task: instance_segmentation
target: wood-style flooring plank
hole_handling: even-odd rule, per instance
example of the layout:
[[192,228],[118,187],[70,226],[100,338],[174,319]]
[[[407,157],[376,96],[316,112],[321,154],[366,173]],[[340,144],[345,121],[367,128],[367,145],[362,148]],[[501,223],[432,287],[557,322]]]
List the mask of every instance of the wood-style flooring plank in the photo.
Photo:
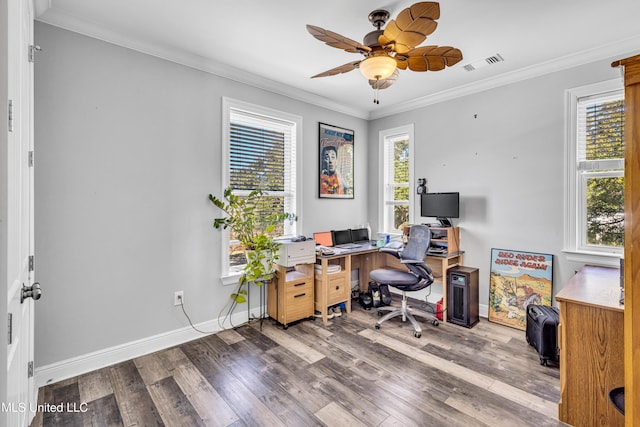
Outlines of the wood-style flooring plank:
[[176,382],[173,377],[167,377],[148,386],[149,393],[156,406],[165,425],[170,426],[184,426],[203,427],[205,424],[191,404],[188,398],[182,391]]
[[127,361],[112,366],[110,370],[110,378],[124,426],[149,425],[147,426],[163,425],[163,423],[156,406],[150,396],[142,378],[139,373],[133,361]]
[[109,379],[109,368],[104,368],[79,376],[77,380],[81,402],[90,402],[103,397],[113,394],[113,388]]
[[191,403],[205,425],[219,427],[231,425],[240,419],[231,408],[209,383],[189,360],[180,348],[172,348],[165,351],[160,352],[158,356],[162,359],[164,364],[168,366],[173,366],[172,375],[179,387]]
[[83,422],[85,426],[100,427],[116,427],[123,426],[122,418],[120,414],[118,406],[114,394],[110,394],[90,401],[86,404],[86,412],[83,413]]

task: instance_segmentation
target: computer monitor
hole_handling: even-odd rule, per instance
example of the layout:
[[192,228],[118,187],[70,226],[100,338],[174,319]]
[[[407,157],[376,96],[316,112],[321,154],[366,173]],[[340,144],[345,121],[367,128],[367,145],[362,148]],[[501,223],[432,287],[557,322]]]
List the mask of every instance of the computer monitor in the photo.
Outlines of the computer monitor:
[[451,226],[449,218],[459,218],[459,192],[445,192],[443,193],[424,193],[421,197],[421,217],[434,217],[438,219],[443,226]]
[[334,245],[339,245],[348,244],[353,242],[350,229],[346,229],[348,230],[333,230],[332,232]]
[[368,230],[367,228],[361,228],[359,229],[351,229],[351,235],[352,241],[356,243],[369,241],[370,240]]
[[324,232],[321,232],[313,233],[313,238],[316,243],[317,244],[328,247],[332,247],[333,243],[332,232],[328,231]]

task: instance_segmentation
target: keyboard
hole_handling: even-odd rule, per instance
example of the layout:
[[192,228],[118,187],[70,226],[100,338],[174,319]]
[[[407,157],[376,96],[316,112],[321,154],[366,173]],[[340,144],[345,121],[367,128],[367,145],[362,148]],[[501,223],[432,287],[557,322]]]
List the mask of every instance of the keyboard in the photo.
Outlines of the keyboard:
[[447,253],[447,249],[445,248],[440,248],[430,247],[427,252],[429,253],[436,254],[443,254]]
[[360,248],[364,246],[363,244],[348,243],[346,244],[337,245],[334,247],[338,248],[343,249],[355,249]]

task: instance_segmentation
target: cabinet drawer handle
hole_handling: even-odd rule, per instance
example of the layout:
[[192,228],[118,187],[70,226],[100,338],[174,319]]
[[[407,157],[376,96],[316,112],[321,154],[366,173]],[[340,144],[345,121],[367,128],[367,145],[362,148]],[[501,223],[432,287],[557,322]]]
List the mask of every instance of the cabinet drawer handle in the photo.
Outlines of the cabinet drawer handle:
[[297,287],[306,285],[306,282],[302,282],[304,283],[299,283],[294,285],[294,287]]
[[306,295],[306,293],[301,293],[303,294],[298,294],[293,297],[296,298],[302,297]]
[[336,286],[336,288],[334,289],[339,290],[340,288],[340,286]]

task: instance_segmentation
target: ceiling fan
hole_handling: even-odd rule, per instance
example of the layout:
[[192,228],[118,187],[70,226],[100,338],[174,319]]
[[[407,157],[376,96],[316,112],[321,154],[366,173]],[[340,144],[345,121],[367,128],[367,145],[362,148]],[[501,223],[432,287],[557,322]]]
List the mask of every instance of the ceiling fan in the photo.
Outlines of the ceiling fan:
[[427,36],[435,31],[440,13],[439,2],[419,2],[401,11],[395,20],[389,21],[385,29],[381,29],[390,17],[390,12],[381,9],[375,10],[369,14],[369,20],[377,29],[365,35],[362,44],[331,31],[312,25],[307,25],[308,32],[314,37],[330,46],[353,53],[360,53],[364,55],[364,59],[347,63],[313,76],[311,78],[331,76],[348,72],[358,67],[376,93],[374,103],[379,104],[377,91],[391,86],[399,77],[399,70],[423,71],[438,71],[462,61],[462,54],[459,49],[449,46],[417,46],[425,40]]

